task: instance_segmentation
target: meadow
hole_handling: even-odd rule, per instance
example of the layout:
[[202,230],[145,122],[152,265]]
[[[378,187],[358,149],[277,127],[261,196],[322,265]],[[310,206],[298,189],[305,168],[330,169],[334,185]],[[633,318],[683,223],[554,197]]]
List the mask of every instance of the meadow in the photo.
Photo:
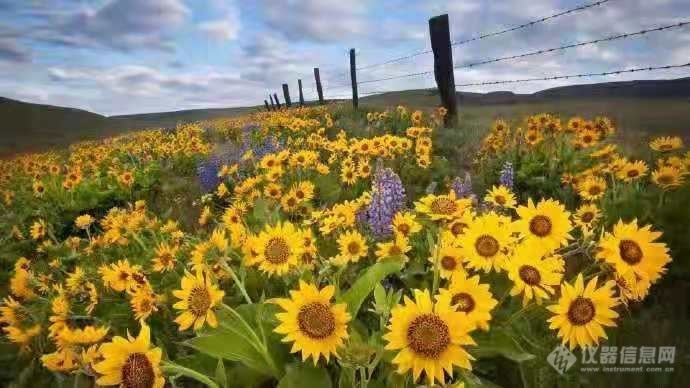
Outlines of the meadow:
[[[182,124],[170,129],[140,131],[0,160],[0,268],[1,384],[10,386],[237,387],[412,387],[416,386],[475,387],[679,386],[687,372],[690,275],[687,233],[690,157],[687,149],[686,102],[657,100],[601,100],[462,107],[459,126],[443,128],[444,111],[423,96],[406,96],[405,105],[384,96],[367,98],[358,112],[345,104],[287,109]],[[559,343],[577,355],[593,346],[676,346],[674,372],[638,374],[557,372],[545,360]]]

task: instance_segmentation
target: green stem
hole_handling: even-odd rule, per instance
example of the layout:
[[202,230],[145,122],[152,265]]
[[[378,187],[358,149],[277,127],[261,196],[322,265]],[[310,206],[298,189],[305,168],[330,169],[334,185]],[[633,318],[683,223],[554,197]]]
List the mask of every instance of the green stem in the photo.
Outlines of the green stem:
[[253,303],[250,297],[247,292],[243,282],[239,279],[234,270],[233,270],[224,260],[220,262],[222,263],[224,269],[230,273],[230,275],[235,283],[242,294],[245,300],[248,304],[253,304]]
[[180,374],[191,378],[204,384],[210,388],[219,388],[218,384],[211,379],[205,375],[198,372],[192,369],[167,361],[163,361],[161,368],[164,372],[169,373]]

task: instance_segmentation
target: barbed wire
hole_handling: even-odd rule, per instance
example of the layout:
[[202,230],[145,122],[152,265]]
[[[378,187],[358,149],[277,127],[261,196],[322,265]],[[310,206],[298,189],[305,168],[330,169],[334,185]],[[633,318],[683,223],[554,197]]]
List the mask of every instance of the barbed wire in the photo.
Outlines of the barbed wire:
[[454,68],[468,68],[486,64],[494,63],[504,61],[517,59],[559,51],[574,48],[622,39],[643,35],[648,33],[668,30],[674,28],[679,28],[690,24],[690,22],[681,22],[650,29],[644,29],[636,32],[620,34],[594,40],[566,45],[519,54],[503,57],[494,58],[472,63],[454,66]]
[[454,85],[457,87],[478,86],[491,85],[540,81],[545,81],[565,79],[601,76],[615,75],[627,73],[632,73],[646,71],[650,71],[689,67],[690,67],[690,63],[674,65],[657,66],[636,68],[596,73],[587,73],[536,78],[530,78],[510,80],[486,81],[482,82],[459,84]]
[[[581,5],[567,10],[525,23],[494,32],[482,34],[475,37],[462,40],[455,42],[451,42],[451,46],[463,45],[475,41],[504,34],[514,31],[532,26],[543,22],[573,13],[595,7],[608,2],[609,0],[601,0],[596,2]],[[366,65],[356,68],[356,70],[363,70],[399,62],[422,55],[432,53],[432,49],[425,49],[402,56],[394,58],[377,63]]]
[[423,76],[435,73],[432,69],[431,71],[412,73],[401,75],[382,78],[369,80],[361,81],[357,83],[358,85],[363,84],[378,82],[391,80],[412,77],[419,76]]
[[463,45],[474,41],[496,36],[511,32],[528,27],[553,19],[573,13],[601,5],[611,0],[602,0],[592,3],[584,4],[558,13],[515,26],[502,30],[484,34],[471,38],[455,42],[451,42],[451,46]]

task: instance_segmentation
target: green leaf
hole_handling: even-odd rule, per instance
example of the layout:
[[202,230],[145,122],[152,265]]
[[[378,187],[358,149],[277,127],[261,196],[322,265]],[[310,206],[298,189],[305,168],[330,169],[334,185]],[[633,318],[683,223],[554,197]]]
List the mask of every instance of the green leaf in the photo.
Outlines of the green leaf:
[[279,381],[277,388],[300,388],[309,387],[332,388],[332,383],[329,375],[327,369],[323,368],[318,368],[306,363],[301,363],[288,368],[286,375]]
[[534,355],[525,351],[510,335],[503,330],[499,329],[493,329],[490,334],[480,334],[474,337],[477,343],[477,347],[470,350],[470,353],[477,358],[491,358],[501,356],[518,363],[534,359]]
[[341,191],[342,191],[340,183],[336,177],[332,173],[327,175],[320,175],[314,178],[314,182],[319,194],[319,198],[322,202],[331,204],[336,202],[340,199]]
[[348,311],[352,317],[356,316],[363,302],[372,291],[385,277],[402,269],[403,263],[399,260],[386,259],[375,264],[368,268],[364,274],[358,278],[348,291],[340,295],[337,302],[346,303],[348,307]]
[[223,360],[219,358],[217,367],[215,373],[215,379],[219,386],[223,388],[227,388],[228,387],[227,378],[226,372]]

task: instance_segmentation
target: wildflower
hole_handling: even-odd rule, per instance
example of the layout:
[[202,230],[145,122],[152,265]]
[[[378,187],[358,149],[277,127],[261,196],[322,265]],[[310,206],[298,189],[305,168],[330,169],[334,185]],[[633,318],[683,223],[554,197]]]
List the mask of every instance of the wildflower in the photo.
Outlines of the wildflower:
[[391,235],[392,229],[392,224],[394,216],[404,207],[405,201],[405,190],[400,179],[397,174],[390,169],[384,168],[379,164],[375,172],[372,184],[372,197],[366,212],[366,220],[374,236],[380,239]]
[[174,321],[180,325],[179,330],[184,331],[193,325],[195,330],[199,330],[207,321],[210,327],[217,327],[218,323],[213,308],[221,302],[224,295],[224,291],[218,289],[211,281],[209,274],[197,269],[196,276],[186,272],[181,282],[181,290],[173,290],[173,295],[177,298],[181,300],[174,304],[173,308],[182,311]]

